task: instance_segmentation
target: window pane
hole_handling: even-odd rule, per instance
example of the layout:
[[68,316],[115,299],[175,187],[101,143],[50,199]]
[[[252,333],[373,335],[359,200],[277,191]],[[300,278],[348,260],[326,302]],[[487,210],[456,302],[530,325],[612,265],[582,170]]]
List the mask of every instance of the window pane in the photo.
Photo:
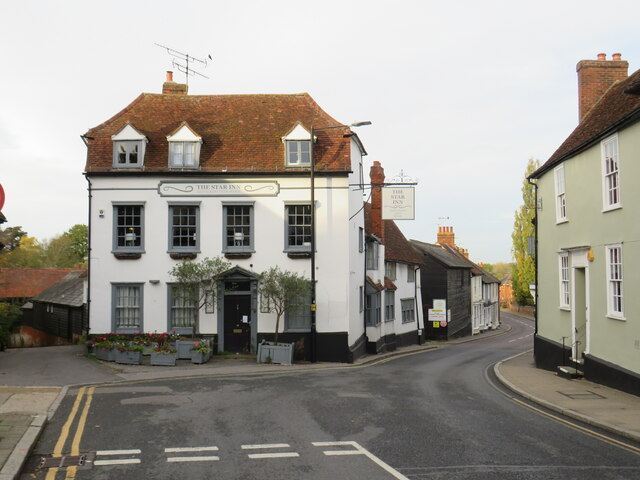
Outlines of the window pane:
[[251,246],[251,212],[252,206],[226,206],[226,246],[239,249]]
[[140,247],[142,244],[142,223],[141,218],[142,206],[136,205],[130,205],[126,206],[120,206],[116,207],[116,247]]
[[302,247],[311,243],[311,209],[309,205],[287,205],[287,212],[288,232],[287,245],[290,247]]
[[197,246],[197,206],[172,206],[172,247],[188,247],[192,248]]

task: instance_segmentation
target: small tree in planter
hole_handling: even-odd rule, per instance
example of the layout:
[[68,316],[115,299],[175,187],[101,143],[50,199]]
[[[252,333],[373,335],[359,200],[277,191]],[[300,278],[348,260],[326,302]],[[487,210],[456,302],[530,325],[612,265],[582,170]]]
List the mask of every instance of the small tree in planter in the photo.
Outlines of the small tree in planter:
[[[281,270],[277,265],[259,275],[259,292],[264,301],[268,302],[276,315],[276,322],[273,345],[278,346],[278,338],[281,318],[287,312],[289,312],[299,305],[300,298],[305,298],[310,292],[311,282],[300,274],[286,270]],[[263,354],[259,352],[263,358],[259,357],[258,361],[263,362],[268,356],[275,362],[274,355],[274,351],[268,351]]]
[[[231,266],[231,264],[219,257],[211,258],[208,257],[198,262],[186,260],[174,266],[168,273],[175,279],[177,287],[182,290],[182,294],[193,302],[195,315],[204,306],[207,301],[214,302],[217,288],[217,283],[221,274],[228,270]],[[192,331],[192,336],[196,333]]]

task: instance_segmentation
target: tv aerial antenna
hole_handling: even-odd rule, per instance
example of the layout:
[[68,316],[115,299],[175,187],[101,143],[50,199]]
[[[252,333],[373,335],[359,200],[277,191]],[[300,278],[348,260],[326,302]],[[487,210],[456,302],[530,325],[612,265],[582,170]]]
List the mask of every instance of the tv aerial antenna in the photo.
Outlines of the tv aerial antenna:
[[186,84],[188,85],[189,76],[193,76],[197,75],[207,79],[209,79],[209,77],[193,69],[189,64],[195,62],[202,64],[206,68],[208,64],[207,60],[213,60],[209,53],[206,58],[202,59],[197,58],[190,55],[165,46],[157,43],[154,44],[160,47],[166,49],[168,54],[174,57],[171,64],[182,73],[184,73],[186,77]]

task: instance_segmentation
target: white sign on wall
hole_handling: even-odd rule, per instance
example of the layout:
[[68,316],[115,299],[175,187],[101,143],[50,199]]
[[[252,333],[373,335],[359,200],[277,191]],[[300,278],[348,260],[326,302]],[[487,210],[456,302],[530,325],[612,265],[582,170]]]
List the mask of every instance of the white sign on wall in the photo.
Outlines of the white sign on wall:
[[270,181],[262,182],[159,182],[158,191],[161,196],[185,196],[189,197],[210,196],[277,196],[279,193],[279,183]]
[[415,217],[415,212],[414,187],[384,187],[382,190],[382,219],[389,220],[413,220]]

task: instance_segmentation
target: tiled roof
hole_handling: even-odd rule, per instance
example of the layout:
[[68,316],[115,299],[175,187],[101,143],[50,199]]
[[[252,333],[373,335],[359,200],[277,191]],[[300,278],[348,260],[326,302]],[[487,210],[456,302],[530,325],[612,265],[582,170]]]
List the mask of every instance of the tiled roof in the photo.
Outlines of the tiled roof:
[[[385,261],[389,261],[419,265],[423,262],[411,244],[402,233],[396,223],[391,220],[383,220],[384,228]],[[370,214],[371,216],[371,204],[366,202],[364,207],[365,219],[365,229],[367,233],[371,233]]]
[[384,279],[384,286],[386,290],[397,290],[397,287],[393,281],[389,278],[385,276]]
[[444,248],[444,246],[437,244],[429,244],[415,240],[411,240],[412,245],[422,254],[429,255],[442,264],[448,267],[455,268],[465,268],[470,269],[471,265],[459,256]]
[[614,84],[610,88],[576,128],[550,158],[537,170],[530,176],[537,179],[545,172],[564,160],[576,154],[630,122],[637,122],[640,118],[640,96],[638,91],[640,87],[640,69],[625,80]]
[[0,268],[0,298],[30,298],[34,297],[63,278],[69,273],[78,270],[67,268]]
[[482,275],[484,283],[500,283],[499,279],[466,257],[460,252],[458,250],[447,245],[442,245],[446,250],[457,256],[469,265],[471,269],[473,275]]
[[[200,168],[194,173],[275,172],[289,171],[297,173],[299,169],[285,168],[285,147],[282,140],[299,122],[306,130],[342,125],[320,108],[307,93],[279,95],[184,95],[143,93],[128,106],[110,119],[87,132],[88,149],[86,173],[117,172],[128,174],[137,169],[112,169],[113,149],[112,135],[117,134],[128,122],[148,139],[142,172],[163,172],[176,171],[168,169],[168,144],[167,137],[185,122],[203,140],[200,156]],[[315,131],[314,155],[318,171],[346,172],[351,170],[350,140],[347,134],[353,134],[348,127]]]
[[36,301],[79,307],[84,304],[84,284],[87,274],[86,270],[76,270],[69,273],[62,279],[33,298]]

